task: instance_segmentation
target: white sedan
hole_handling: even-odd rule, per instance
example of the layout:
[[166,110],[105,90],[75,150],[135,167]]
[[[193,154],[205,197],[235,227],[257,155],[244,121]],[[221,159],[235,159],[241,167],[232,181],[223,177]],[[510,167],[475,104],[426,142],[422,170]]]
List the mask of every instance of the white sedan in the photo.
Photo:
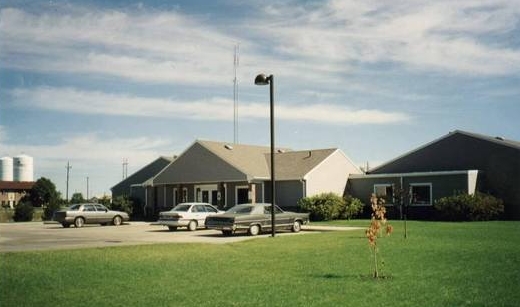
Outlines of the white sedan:
[[175,231],[179,227],[187,227],[188,230],[195,231],[197,228],[205,226],[205,220],[207,216],[211,215],[224,213],[226,211],[221,211],[212,205],[207,203],[183,203],[179,204],[169,211],[164,211],[159,213],[159,220],[153,224],[167,226],[170,231]]

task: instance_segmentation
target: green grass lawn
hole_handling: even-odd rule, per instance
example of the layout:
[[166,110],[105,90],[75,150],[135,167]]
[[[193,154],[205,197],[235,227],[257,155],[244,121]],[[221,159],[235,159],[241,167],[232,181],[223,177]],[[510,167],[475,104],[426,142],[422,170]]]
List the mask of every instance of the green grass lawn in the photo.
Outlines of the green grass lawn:
[[[363,231],[315,233],[293,236],[279,236],[223,245],[203,244],[170,244],[60,251],[0,253],[0,306],[284,306],[518,306],[520,301],[520,222],[486,222],[462,223],[408,222],[408,239],[403,239],[403,222],[393,220],[394,234],[379,240],[380,251],[385,263],[382,273],[389,278],[376,280],[372,278],[372,257]],[[337,225],[367,226],[368,221],[343,221]]]

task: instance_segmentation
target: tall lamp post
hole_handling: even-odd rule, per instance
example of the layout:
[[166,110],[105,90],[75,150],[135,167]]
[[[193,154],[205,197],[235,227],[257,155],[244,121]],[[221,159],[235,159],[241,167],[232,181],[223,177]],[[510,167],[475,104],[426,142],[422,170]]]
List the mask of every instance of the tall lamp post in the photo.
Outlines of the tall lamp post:
[[275,202],[276,198],[275,183],[275,160],[274,156],[275,146],[274,133],[275,129],[274,124],[274,78],[272,74],[268,76],[264,74],[258,74],[255,79],[255,85],[270,85],[270,134],[271,146],[270,150],[271,164],[271,193],[272,197],[271,208],[271,236],[275,238]]

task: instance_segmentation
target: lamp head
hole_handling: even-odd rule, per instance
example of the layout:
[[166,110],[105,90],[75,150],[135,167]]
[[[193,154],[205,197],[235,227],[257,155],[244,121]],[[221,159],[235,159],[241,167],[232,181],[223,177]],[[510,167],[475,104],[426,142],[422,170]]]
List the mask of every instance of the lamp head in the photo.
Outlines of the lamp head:
[[260,74],[256,76],[255,81],[255,85],[268,85],[271,80],[272,79],[264,74]]

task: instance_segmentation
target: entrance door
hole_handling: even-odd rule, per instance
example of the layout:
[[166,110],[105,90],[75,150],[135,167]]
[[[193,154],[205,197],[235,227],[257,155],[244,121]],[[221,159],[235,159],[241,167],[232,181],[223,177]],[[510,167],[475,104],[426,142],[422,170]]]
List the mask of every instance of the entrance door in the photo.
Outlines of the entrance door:
[[236,204],[241,204],[248,203],[249,201],[249,188],[247,187],[241,188],[243,187],[237,187],[236,194],[237,198],[236,199]]
[[216,184],[214,185],[200,185],[195,187],[196,195],[195,200],[201,202],[209,203],[217,206],[218,200],[217,198],[218,188]]

